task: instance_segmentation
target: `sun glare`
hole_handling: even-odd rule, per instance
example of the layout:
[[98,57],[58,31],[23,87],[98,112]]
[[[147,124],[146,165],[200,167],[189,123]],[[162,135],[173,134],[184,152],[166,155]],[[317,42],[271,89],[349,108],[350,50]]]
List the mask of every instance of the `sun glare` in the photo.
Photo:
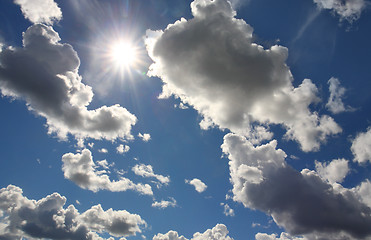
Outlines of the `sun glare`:
[[114,63],[120,66],[130,66],[134,64],[136,60],[137,56],[136,50],[134,46],[133,47],[130,43],[124,42],[120,42],[113,45],[111,51],[111,56]]

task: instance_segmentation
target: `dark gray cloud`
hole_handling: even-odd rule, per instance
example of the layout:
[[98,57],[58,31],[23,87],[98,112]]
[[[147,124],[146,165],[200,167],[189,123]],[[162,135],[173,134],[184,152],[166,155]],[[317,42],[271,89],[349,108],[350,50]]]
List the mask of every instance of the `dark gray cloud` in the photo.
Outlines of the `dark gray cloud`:
[[38,238],[75,240],[104,240],[97,234],[104,232],[116,237],[136,235],[141,232],[141,227],[146,225],[145,221],[138,215],[130,213],[124,210],[117,211],[110,209],[104,211],[100,205],[97,205],[80,214],[72,204],[65,208],[66,198],[57,193],[54,193],[37,201],[31,200],[24,196],[21,188],[11,185],[7,187],[0,189],[0,212],[2,215],[0,229],[0,239]]
[[[190,4],[194,18],[189,20],[183,19],[169,25],[164,31],[147,31],[147,49],[154,62],[150,68],[149,75],[159,77],[164,81],[163,91],[160,97],[168,97],[172,95],[181,99],[183,103],[194,107],[204,118],[200,124],[203,130],[216,125],[223,129],[227,128],[236,133],[247,136],[257,142],[264,139],[269,139],[273,136],[266,128],[266,124],[281,124],[287,129],[286,138],[298,141],[304,151],[318,150],[321,142],[325,142],[329,135],[339,133],[341,129],[330,116],[321,116],[309,110],[309,105],[318,102],[317,87],[307,78],[296,88],[292,85],[293,77],[286,63],[288,55],[288,49],[282,46],[275,45],[267,49],[253,42],[253,28],[243,20],[235,18],[236,13],[232,8],[229,2],[225,0],[196,0]],[[251,127],[256,123],[261,124],[258,128]]]
[[293,235],[311,234],[320,235],[333,235],[338,233],[351,235],[353,238],[360,239],[371,235],[371,209],[364,200],[365,194],[359,194],[357,188],[347,189],[338,184],[331,184],[320,177],[316,172],[304,168],[300,173],[285,163],[286,154],[280,149],[276,149],[277,142],[274,140],[267,144],[255,147],[245,138],[234,134],[229,134],[224,137],[224,142],[222,146],[223,152],[229,157],[231,180],[233,187],[233,200],[243,203],[245,207],[261,210],[271,215],[278,225],[284,227],[287,232]]
[[54,31],[52,27],[40,24],[36,24],[28,28],[23,35],[23,48],[15,48],[11,47],[4,49],[0,52],[0,88],[3,95],[25,100],[29,109],[46,118],[49,133],[55,133],[61,138],[66,138],[69,133],[79,139],[90,138],[112,140],[116,138],[132,138],[131,128],[137,121],[136,117],[125,109],[117,104],[109,107],[103,106],[97,109],[90,110],[86,109],[93,97],[93,92],[90,86],[85,85],[78,73],[80,61],[77,54],[71,45],[59,43],[60,39],[58,33]]

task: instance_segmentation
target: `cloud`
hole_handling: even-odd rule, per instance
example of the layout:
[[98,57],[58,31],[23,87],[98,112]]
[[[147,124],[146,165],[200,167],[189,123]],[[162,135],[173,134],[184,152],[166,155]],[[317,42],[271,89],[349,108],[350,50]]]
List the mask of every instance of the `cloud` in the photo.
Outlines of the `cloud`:
[[150,134],[146,133],[142,134],[143,133],[139,133],[138,136],[139,137],[145,142],[148,142],[151,138]]
[[165,200],[161,200],[160,202],[156,201],[153,202],[151,206],[156,208],[163,209],[169,207],[173,207],[177,206],[177,203],[175,199],[171,197],[170,196],[170,200],[169,201]]
[[88,149],[85,149],[80,153],[75,154],[71,153],[63,154],[62,159],[63,163],[62,168],[65,178],[70,180],[76,184],[81,188],[90,190],[94,192],[101,190],[108,190],[114,192],[119,192],[123,191],[132,190],[136,191],[142,194],[153,195],[152,189],[150,185],[146,184],[135,184],[129,179],[121,177],[116,181],[111,181],[105,170],[101,171],[96,170],[97,167],[94,162],[91,153]]
[[342,182],[349,172],[350,170],[348,165],[348,161],[345,159],[335,159],[329,163],[323,163],[316,161],[315,160],[315,165],[316,171],[320,177],[321,177],[326,180],[327,180],[331,183],[336,183],[334,182],[340,183]]
[[62,14],[61,10],[58,6],[57,3],[52,0],[14,0],[14,3],[20,6],[24,17],[33,23],[45,23],[51,25],[55,22],[56,22],[62,19]]
[[156,178],[159,182],[159,183],[167,185],[169,184],[170,180],[169,176],[165,176],[157,174],[154,173],[152,165],[138,164],[132,168],[132,170],[136,175],[149,178]]
[[98,150],[98,152],[103,153],[108,153],[108,150],[106,148],[102,148]]
[[[147,50],[154,63],[150,66],[149,76],[155,76],[161,78],[164,84],[160,97],[165,98],[172,96],[180,98],[182,102],[196,109],[203,118],[200,124],[201,128],[206,129],[217,125],[222,129],[229,129],[233,132],[254,139],[258,142],[272,137],[265,124],[281,124],[287,129],[286,138],[298,141],[304,151],[318,150],[321,142],[325,142],[328,136],[341,132],[341,128],[327,115],[320,116],[315,112],[310,112],[309,105],[320,101],[317,96],[318,88],[307,78],[296,88],[292,85],[293,77],[286,63],[288,55],[288,49],[282,46],[275,45],[267,49],[253,42],[253,28],[243,20],[235,18],[236,13],[232,8],[229,2],[225,0],[196,0],[190,4],[194,18],[189,20],[183,18],[168,26],[164,31],[154,31],[148,30],[146,42]],[[259,132],[254,128],[257,123],[260,127]],[[265,137],[261,137],[261,132],[265,132]]]
[[291,235],[289,234],[284,232],[283,231],[279,237],[278,238],[277,234],[271,234],[269,235],[265,233],[258,233],[255,235],[255,239],[258,240],[306,240],[306,238],[296,237],[289,236]]
[[356,136],[352,143],[351,150],[354,156],[354,161],[360,163],[366,163],[367,161],[371,162],[371,127],[369,127],[366,132],[360,133]]
[[317,5],[320,9],[327,9],[332,11],[338,15],[339,15],[341,21],[342,20],[346,20],[350,22],[357,20],[360,16],[362,12],[366,7],[368,3],[364,0],[313,0]]
[[121,144],[116,148],[117,152],[118,153],[122,154],[128,152],[130,149],[131,148],[127,145],[123,146],[125,145]]
[[80,61],[77,54],[71,45],[59,43],[60,39],[58,33],[54,31],[52,27],[41,24],[37,24],[28,28],[23,35],[23,48],[6,48],[0,54],[0,88],[3,95],[25,100],[28,108],[46,119],[46,123],[50,134],[55,133],[60,139],[66,139],[68,134],[74,135],[76,139],[88,138],[113,140],[117,138],[123,138],[132,139],[131,129],[137,120],[135,116],[117,104],[109,107],[105,106],[91,110],[86,109],[94,95],[90,86],[84,84],[78,72]]
[[342,103],[342,98],[344,95],[346,90],[345,88],[340,86],[340,81],[336,78],[331,77],[328,82],[329,86],[330,96],[326,106],[327,109],[334,114],[337,114],[346,111],[350,111],[353,109],[352,108],[344,106],[343,101]]
[[235,216],[235,213],[233,209],[232,208],[231,209],[229,205],[225,203],[221,203],[221,207],[222,206],[224,207],[224,211],[223,212],[225,216],[231,216],[231,217]]
[[191,180],[187,180],[186,178],[185,183],[186,183],[194,186],[196,191],[200,193],[204,192],[206,189],[207,187],[208,186],[199,179],[195,178]]
[[32,239],[36,238],[41,239],[65,239],[78,240],[82,239],[97,240],[103,240],[98,234],[103,233],[107,233],[112,236],[118,237],[125,236],[131,236],[141,232],[141,227],[146,226],[146,222],[137,214],[132,214],[124,210],[117,211],[110,209],[104,211],[100,205],[96,205],[80,214],[73,204],[64,208],[67,199],[58,193],[54,193],[39,200],[31,200],[24,196],[21,188],[11,185],[7,187],[0,189],[0,212],[2,216],[1,223],[4,227],[0,227],[0,239],[24,239],[22,238]]
[[[244,137],[233,134],[226,134],[222,148],[223,152],[229,157],[229,162],[233,196],[233,200],[242,203],[246,207],[263,211],[271,215],[276,223],[292,235],[300,235],[315,234],[319,236],[331,236],[335,234],[350,235],[354,238],[362,238],[371,235],[371,231],[369,227],[371,223],[371,208],[365,204],[356,188],[352,189],[347,189],[338,184],[331,184],[321,178],[316,172],[304,168],[300,173],[288,165],[285,160],[286,156],[285,152],[280,149],[276,149],[277,144],[275,140],[263,145],[255,147]],[[331,173],[330,176],[338,180],[342,175],[336,175],[328,169],[343,164],[342,159],[340,163],[336,162],[331,165],[320,165]],[[328,237],[324,239],[340,239]]]
[[[217,224],[216,226],[211,229],[207,229],[204,233],[195,233],[193,236],[190,240],[203,240],[207,239],[214,240],[233,240],[233,238],[229,237],[228,234],[229,232],[227,228],[224,224]],[[183,236],[179,236],[179,234],[175,231],[169,231],[168,233],[164,234],[159,233],[153,237],[153,240],[189,240]]]

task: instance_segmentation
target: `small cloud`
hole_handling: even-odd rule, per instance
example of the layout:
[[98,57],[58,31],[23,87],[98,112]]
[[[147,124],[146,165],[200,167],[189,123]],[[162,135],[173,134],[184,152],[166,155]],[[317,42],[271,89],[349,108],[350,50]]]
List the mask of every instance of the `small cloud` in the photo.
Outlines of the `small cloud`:
[[206,189],[207,187],[208,186],[199,179],[195,178],[191,180],[189,180],[185,179],[185,183],[189,184],[194,186],[196,191],[200,193],[204,192]]
[[75,204],[81,205],[80,201],[78,200],[74,201],[77,203]]
[[130,149],[131,148],[127,145],[120,144],[116,149],[117,153],[122,154],[128,152]]
[[109,169],[109,165],[107,161],[108,160],[100,160],[102,161],[97,161],[97,164],[103,168],[105,169]]
[[62,19],[62,12],[60,8],[58,7],[57,3],[52,0],[46,0],[42,1],[36,0],[14,0],[14,3],[20,6],[23,14],[26,19],[33,23],[45,23],[51,25],[55,22],[57,22]]
[[169,207],[176,207],[177,205],[177,203],[175,199],[171,197],[168,199],[170,199],[169,201],[163,200],[159,202],[155,201],[153,202],[151,206],[156,208],[163,209]]
[[106,148],[102,148],[98,150],[98,152],[103,153],[108,153],[108,150]]
[[225,216],[231,216],[231,217],[235,216],[235,213],[233,209],[231,208],[230,207],[227,203],[221,203],[220,205],[224,207],[224,211],[223,212]]
[[367,162],[367,161],[371,163],[371,127],[369,127],[366,132],[360,133],[355,138],[352,143],[351,150],[354,156],[354,161],[362,164]]
[[160,184],[168,185],[170,181],[170,180],[169,176],[165,176],[157,174],[154,173],[152,165],[138,164],[132,168],[132,170],[136,175],[144,177],[149,177],[156,178]]
[[327,109],[334,114],[336,114],[347,111],[353,111],[353,108],[349,107],[350,106],[345,106],[342,100],[346,91],[346,89],[345,88],[340,86],[340,81],[336,78],[331,77],[328,82],[329,86],[330,96],[326,105]]
[[189,107],[185,104],[181,102],[182,103],[176,104],[174,104],[174,108],[177,108],[185,110],[185,109],[189,109]]
[[364,0],[314,0],[314,1],[320,9],[326,9],[330,10],[338,15],[339,15],[341,21],[346,20],[351,23],[359,18],[362,12],[366,7],[368,3]]
[[344,159],[336,159],[328,163],[323,163],[316,161],[315,162],[315,167],[317,172],[322,178],[327,180],[331,183],[341,183],[347,175],[349,173],[350,169],[348,165],[348,160]]
[[38,157],[36,160],[38,163],[39,164],[41,164],[41,161]]
[[151,138],[150,134],[146,133],[142,134],[143,133],[139,133],[138,136],[140,138],[145,142],[149,142],[147,141],[151,140]]
[[91,149],[94,147],[94,143],[92,142],[87,144]]

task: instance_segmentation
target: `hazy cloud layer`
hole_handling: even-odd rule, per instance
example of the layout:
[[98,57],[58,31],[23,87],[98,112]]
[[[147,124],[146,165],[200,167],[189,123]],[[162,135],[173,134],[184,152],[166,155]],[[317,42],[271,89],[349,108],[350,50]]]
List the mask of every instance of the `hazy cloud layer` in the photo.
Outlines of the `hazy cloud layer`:
[[[227,134],[224,138],[222,149],[229,159],[231,179],[233,186],[233,200],[243,203],[245,207],[261,210],[271,215],[278,225],[284,227],[287,232],[293,235],[311,234],[315,233],[318,236],[332,236],[338,234],[352,235],[355,239],[371,236],[371,208],[362,200],[367,194],[367,185],[363,197],[356,188],[347,189],[338,184],[331,184],[321,178],[316,172],[305,169],[299,172],[287,165],[285,152],[280,149],[276,149],[277,142],[274,140],[267,144],[255,147],[246,138],[233,134]],[[343,175],[332,175],[332,171],[328,176],[335,176],[336,180],[341,179]],[[330,169],[329,165],[320,165],[325,169]],[[330,237],[329,239],[339,239]]]
[[84,138],[104,139],[111,140],[118,138],[134,138],[131,134],[131,128],[137,121],[136,117],[125,109],[117,104],[109,107],[105,106],[92,110],[86,109],[92,100],[93,94],[91,87],[84,84],[78,72],[80,61],[78,56],[70,44],[61,44],[59,35],[49,26],[39,24],[29,27],[23,35],[23,48],[8,48],[0,52],[0,87],[2,95],[25,100],[29,109],[46,118],[49,133],[55,133],[61,138],[66,138],[69,133],[79,139]]
[[191,180],[186,179],[185,182],[186,183],[194,186],[196,191],[200,193],[205,191],[207,187],[208,186],[199,179],[195,178]]
[[14,0],[14,3],[20,5],[22,13],[23,13],[24,17],[33,23],[45,23],[50,25],[57,21],[58,21],[62,18],[62,14],[61,10],[56,3],[52,0]]
[[331,117],[325,115],[321,116],[309,110],[308,106],[319,101],[317,94],[317,87],[307,78],[296,89],[292,84],[293,78],[286,62],[288,54],[287,48],[276,45],[266,49],[253,42],[253,28],[243,20],[235,18],[236,13],[231,7],[229,2],[225,0],[196,0],[190,4],[194,18],[189,20],[182,19],[170,25],[163,31],[147,31],[146,48],[154,62],[150,68],[149,75],[160,77],[164,83],[162,97],[166,98],[172,95],[181,99],[183,103],[193,106],[204,118],[200,124],[203,130],[216,125],[223,129],[227,128],[236,133],[260,140],[269,139],[273,136],[265,128],[260,127],[259,131],[250,125],[255,123],[264,124],[268,123],[281,124],[287,129],[286,138],[298,141],[304,151],[318,150],[321,142],[325,142],[329,135],[338,133],[342,130]]
[[313,0],[315,4],[316,3],[319,8],[324,9],[328,9],[339,15],[340,19],[342,20],[346,20],[350,22],[357,20],[360,16],[362,12],[366,7],[368,3],[364,0]]
[[138,164],[132,168],[132,170],[136,175],[148,178],[153,178],[157,179],[160,184],[168,185],[170,181],[170,180],[169,176],[165,176],[157,174],[154,173],[152,165]]
[[[217,224],[214,228],[206,230],[204,233],[195,233],[191,239],[190,240],[206,240],[204,239],[213,240],[233,240],[233,238],[229,237],[228,234],[229,232],[227,228],[224,224]],[[164,234],[160,233],[153,237],[153,240],[188,240],[188,239],[183,236],[179,236],[179,234],[175,231],[169,231],[168,233]]]
[[351,150],[354,156],[354,161],[361,163],[371,162],[371,127],[369,127],[366,132],[360,133],[355,138],[352,143]]
[[120,177],[118,181],[111,181],[108,176],[106,170],[97,171],[97,166],[94,162],[91,152],[87,149],[85,149],[80,153],[75,154],[71,153],[64,154],[62,158],[63,164],[62,169],[64,173],[64,177],[72,181],[80,187],[86,189],[96,192],[100,190],[107,190],[115,192],[119,192],[123,191],[132,190],[136,191],[142,194],[153,195],[152,189],[150,185],[146,184],[137,184],[133,183],[130,179],[124,177]]
[[80,214],[73,204],[65,208],[66,198],[62,196],[58,193],[54,193],[39,200],[31,200],[24,196],[21,188],[11,185],[7,187],[0,189],[0,212],[3,217],[0,220],[3,227],[0,227],[0,239],[62,239],[79,240],[83,239],[96,240],[104,240],[96,233],[106,233],[116,237],[136,235],[141,232],[141,227],[146,225],[146,222],[138,215],[130,213],[124,210],[117,211],[110,209],[104,211],[100,205],[96,205]]

